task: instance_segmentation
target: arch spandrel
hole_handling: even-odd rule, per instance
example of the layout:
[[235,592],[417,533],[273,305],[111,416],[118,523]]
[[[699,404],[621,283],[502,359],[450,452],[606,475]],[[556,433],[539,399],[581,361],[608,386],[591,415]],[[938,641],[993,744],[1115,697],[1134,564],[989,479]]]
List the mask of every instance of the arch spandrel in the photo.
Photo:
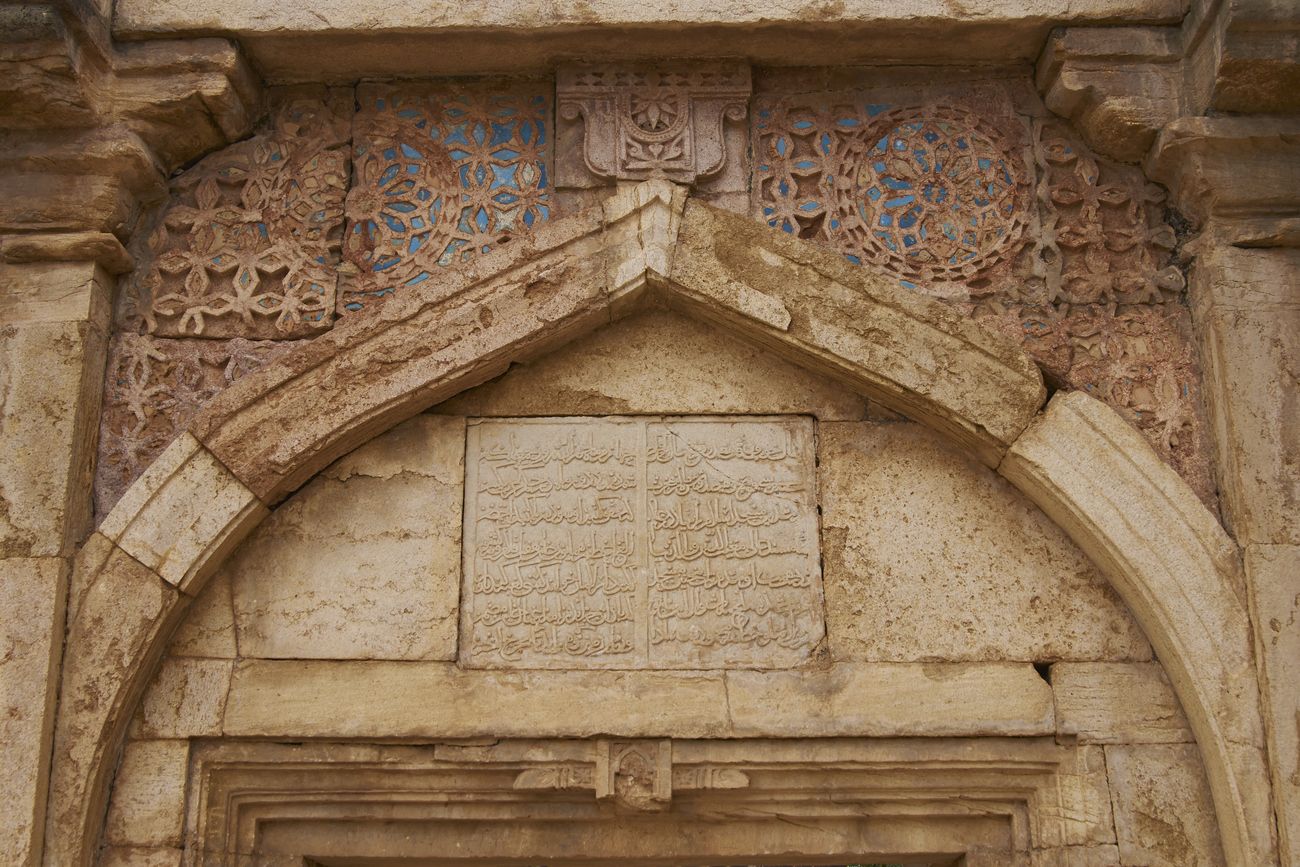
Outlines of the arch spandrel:
[[[182,582],[185,594],[167,590],[161,608],[141,623],[105,618],[107,597],[89,591],[71,627],[67,665],[100,674],[65,679],[51,797],[60,821],[86,829],[83,837],[51,846],[48,864],[86,864],[105,803],[107,774],[133,699],[144,687],[171,624],[219,558],[279,500],[333,459],[419,410],[504,370],[507,363],[572,339],[633,305],[643,290],[658,292],[672,306],[720,323],[814,369],[832,372],[886,404],[901,409],[991,463],[1015,445],[1045,394],[1040,377],[1027,357],[927,299],[843,265],[834,254],[793,239],[769,243],[745,222],[692,203],[660,183],[623,192],[622,206],[552,223],[532,240],[484,258],[476,267],[388,306],[371,320],[345,324],[224,392],[193,424],[194,450],[175,469],[140,481],[105,524],[119,535],[114,545],[147,576],[153,573],[131,556],[131,529],[146,521],[140,540],[194,537],[158,561],[160,587]],[[1228,667],[1204,656],[1214,649],[1187,637],[1192,599],[1173,595],[1159,609],[1143,603],[1168,579],[1138,562],[1116,557],[1103,563],[1153,643],[1188,655],[1173,683],[1197,729],[1231,862],[1247,864],[1268,853],[1266,804],[1246,796],[1239,784],[1252,770],[1252,754],[1213,727],[1242,714],[1211,681]],[[1064,525],[1088,551],[1129,545],[1124,528],[1143,524],[1163,500],[1149,496],[1150,475],[1185,506],[1174,522],[1197,528],[1212,519],[1180,481],[1138,440],[1123,443],[1141,457],[1117,484],[1136,493],[1101,505],[1067,486],[1042,488],[1040,505],[1050,514],[1082,513],[1096,520]],[[1244,612],[1231,586],[1235,551],[1186,544],[1187,534],[1174,536],[1179,556],[1195,564],[1198,586],[1221,611],[1233,647],[1248,646]],[[209,496],[210,473],[184,471],[195,464],[219,469],[251,495],[238,509]],[[110,580],[102,562],[84,567],[76,582],[93,588]],[[873,325],[850,333],[813,327],[817,320],[841,326],[847,316]],[[1080,395],[1095,416],[1123,426],[1113,412]],[[202,504],[196,511],[158,508],[168,502]],[[91,625],[110,632],[91,641]]]

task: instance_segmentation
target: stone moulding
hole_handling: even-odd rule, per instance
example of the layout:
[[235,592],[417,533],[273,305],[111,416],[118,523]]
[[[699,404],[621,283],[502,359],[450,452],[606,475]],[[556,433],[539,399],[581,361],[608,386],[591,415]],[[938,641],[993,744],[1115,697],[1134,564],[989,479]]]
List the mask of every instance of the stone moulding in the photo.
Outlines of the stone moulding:
[[[437,838],[446,847],[459,818],[490,818],[514,835],[510,845],[525,850],[542,842],[529,827],[552,821],[560,805],[568,828],[602,857],[617,858],[631,838],[619,832],[633,826],[654,834],[656,808],[672,797],[673,820],[694,826],[687,847],[715,847],[720,860],[751,854],[764,830],[808,825],[821,846],[843,845],[843,836],[824,832],[840,821],[901,814],[925,823],[924,844],[954,855],[965,854],[969,865],[1029,864],[1028,855],[1062,856],[1073,847],[1105,846],[1112,813],[1105,786],[1105,767],[1100,746],[1057,745],[1049,738],[935,740],[850,738],[814,740],[501,740],[488,746],[441,743],[420,746],[198,742],[189,761],[188,866],[225,867],[230,852],[254,853],[260,864],[301,863],[282,848],[286,837],[269,829],[298,827],[288,835],[315,847],[313,854],[343,858],[356,855],[357,831],[337,836],[319,829],[335,821],[357,830],[393,820],[393,802],[416,836],[386,854],[398,857]],[[475,830],[481,847],[494,832]],[[1002,842],[990,848],[982,832]],[[671,854],[700,856],[700,848]],[[918,846],[911,836],[901,846]]]
[[[275,504],[336,458],[413,414],[504,371],[510,362],[557,346],[626,313],[651,291],[682,310],[716,321],[802,364],[835,376],[961,444],[1029,493],[1105,570],[1164,660],[1204,755],[1229,864],[1252,866],[1275,860],[1272,814],[1260,749],[1258,707],[1235,547],[1187,487],[1113,411],[1084,394],[1057,400],[1038,424],[1029,427],[1046,394],[1040,376],[1026,355],[953,312],[805,242],[774,237],[767,228],[686,200],[684,192],[661,180],[621,190],[601,208],[548,224],[538,232],[385,306],[372,318],[353,320],[239,381],[205,408],[185,439],[130,489],[78,557],[52,778],[46,865],[90,865],[115,752],[169,632],[210,571]],[[1063,459],[1052,450],[1075,445]]]

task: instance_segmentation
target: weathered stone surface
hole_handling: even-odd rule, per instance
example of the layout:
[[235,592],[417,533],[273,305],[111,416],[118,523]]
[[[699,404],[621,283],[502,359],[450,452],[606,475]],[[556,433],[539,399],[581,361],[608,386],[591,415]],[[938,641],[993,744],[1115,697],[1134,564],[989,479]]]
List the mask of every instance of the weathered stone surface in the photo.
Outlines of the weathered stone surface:
[[187,610],[185,618],[177,628],[167,648],[168,655],[175,657],[192,657],[229,659],[237,656],[235,621],[232,599],[231,581],[228,569],[222,569],[212,576]]
[[1113,27],[1105,28],[1072,28],[1054,32],[1036,66],[1036,82],[1048,107],[1056,114],[1069,119],[1098,151],[1114,159],[1137,163],[1145,156],[1161,127],[1181,114],[1180,87],[1183,83],[1181,32],[1176,27]]
[[111,845],[177,847],[181,845],[189,743],[185,740],[135,740],[127,743],[115,781],[107,819],[106,838]]
[[71,555],[76,543],[89,531],[89,500],[72,492],[86,491],[92,467],[93,426],[97,420],[100,393],[99,374],[93,370],[104,349],[104,339],[100,331],[87,322],[28,322],[17,324],[0,324],[0,452],[6,456],[0,463],[0,558]]
[[1300,854],[1300,545],[1251,545],[1246,548],[1245,565],[1254,616],[1269,740],[1270,758],[1284,863]]
[[29,322],[87,322],[96,326],[101,332],[106,333],[110,323],[110,300],[112,279],[91,261],[43,262],[19,264],[0,264],[0,322],[10,324]]
[[461,662],[473,667],[706,669],[788,667],[808,660],[824,636],[815,495],[813,425],[810,419],[743,416],[482,420],[470,424],[466,454],[465,573],[461,612]]
[[462,418],[424,415],[407,421],[336,462],[277,509],[229,560],[218,578],[231,582],[240,656],[245,657],[371,659],[454,659],[456,655],[465,424]]
[[236,667],[223,727],[226,736],[369,737],[380,731],[387,737],[641,736],[724,737],[729,730],[723,673],[659,672],[532,672],[466,671],[450,663],[295,661],[243,661]]
[[1101,402],[1077,392],[1055,396],[1043,417],[1019,438],[998,469],[1058,523],[1107,575],[1146,633],[1172,684],[1202,750],[1227,858],[1234,864],[1269,863],[1277,851],[1270,791],[1256,783],[1266,773],[1260,705],[1237,548],[1187,485],[1146,446],[1141,436]]
[[1099,846],[1077,846],[1035,850],[1030,854],[1030,867],[1121,867],[1119,848],[1113,844]]
[[1047,517],[1002,478],[917,424],[823,423],[819,429],[819,478],[829,646],[835,658],[880,661],[977,660],[1150,659],[1150,647],[1106,580]]
[[1238,117],[1226,116],[1182,116],[1163,127],[1144,163],[1149,177],[1168,186],[1178,209],[1193,220],[1204,221],[1217,214],[1233,219],[1258,215],[1275,226],[1286,223],[1285,216],[1295,213],[1296,190],[1300,187],[1300,119],[1293,116]]
[[105,848],[98,863],[98,867],[180,867],[184,854],[184,849],[169,847],[125,847],[112,846]]
[[1005,447],[1021,432],[1046,395],[1038,370],[1024,354],[938,302],[903,289],[893,278],[855,266],[834,253],[806,245],[747,219],[689,201],[672,267],[669,303],[725,325],[811,368],[840,379],[868,397],[941,431],[988,463],[995,465]]
[[150,671],[162,649],[160,637],[176,622],[165,615],[181,613],[177,590],[116,547],[101,562],[84,564],[99,571],[93,578],[73,581],[88,587],[68,631],[55,736],[55,751],[46,828],[46,864],[79,864],[87,835],[92,839],[105,807],[111,763],[134,706],[145,688],[144,672]]
[[[600,253],[602,224],[598,213],[553,222],[431,285],[427,280],[415,291],[386,303],[378,317],[352,317],[305,348],[280,359],[212,400],[191,426],[193,434],[265,502],[277,502],[331,462],[399,420],[503,372],[511,361],[533,356],[609,320],[606,260]],[[323,392],[338,396],[324,405],[317,398]],[[270,429],[286,432],[287,436],[267,437]],[[262,399],[271,390],[277,395],[272,401]]]
[[1061,764],[1057,773],[1058,801],[1046,800],[1041,809],[1038,832],[1036,846],[1069,848],[1105,846],[1116,842],[1112,809],[1103,748],[1098,746],[1077,746],[1069,755],[1069,759]]
[[[206,577],[221,561],[267,513],[266,507],[193,437],[185,433],[172,443],[131,487],[101,524],[98,531],[183,592]],[[193,497],[195,489],[205,492],[202,498]]]
[[1050,690],[1030,665],[940,665],[838,664],[826,670],[757,672],[521,671],[464,670],[446,663],[256,660],[238,663],[227,705],[224,734],[231,737],[372,737],[378,731],[389,737],[587,737],[600,734],[624,737],[790,737],[838,735],[1049,734],[1055,730]]
[[541,68],[561,57],[619,61],[687,56],[741,55],[775,65],[862,63],[887,58],[935,64],[938,45],[948,61],[1034,61],[1052,24],[1177,23],[1186,7],[1170,0],[1064,2],[1051,0],[1030,7],[994,0],[953,9],[915,4],[761,5],[740,0],[628,3],[619,0],[539,6],[532,0],[519,0],[471,10],[447,1],[407,9],[334,0],[267,10],[251,0],[237,0],[219,14],[195,0],[123,0],[113,19],[118,40],[216,33],[232,34],[250,51],[256,65],[271,79],[299,80],[321,75],[321,57],[330,56],[328,75],[347,81],[362,77],[408,77]]
[[219,735],[226,697],[234,664],[233,660],[172,658],[165,660],[151,682],[142,702],[138,738],[185,738]]
[[876,664],[836,663],[826,670],[779,672],[727,671],[728,708],[736,736],[909,736],[1042,735],[1055,729],[1050,689],[1030,665]]
[[60,558],[0,559],[0,745],[0,788],[6,793],[0,804],[0,861],[13,865],[35,864],[41,848],[48,779],[47,773],[62,644],[63,612],[67,588],[67,561]]
[[822,420],[852,420],[866,417],[866,400],[844,386],[811,373],[726,332],[669,311],[653,310],[611,323],[580,342],[511,369],[501,377],[451,398],[434,409],[439,413],[480,416],[647,414],[810,414]]
[[1155,867],[1212,867],[1225,864],[1215,820],[1214,807],[1209,798],[1199,754],[1193,745],[1156,745],[1122,746],[1105,746],[1108,777],[1110,781],[1116,828],[1122,863]]
[[1051,677],[1060,734],[1077,736],[1082,743],[1194,743],[1193,737],[1181,708],[1160,666],[1155,663],[1061,662],[1052,665]]
[[1193,309],[1202,333],[1206,362],[1206,393],[1218,451],[1221,490],[1228,523],[1242,545],[1250,542],[1300,544],[1300,388],[1300,297],[1295,288],[1300,278],[1300,250],[1223,247],[1214,248],[1197,258],[1191,281]]

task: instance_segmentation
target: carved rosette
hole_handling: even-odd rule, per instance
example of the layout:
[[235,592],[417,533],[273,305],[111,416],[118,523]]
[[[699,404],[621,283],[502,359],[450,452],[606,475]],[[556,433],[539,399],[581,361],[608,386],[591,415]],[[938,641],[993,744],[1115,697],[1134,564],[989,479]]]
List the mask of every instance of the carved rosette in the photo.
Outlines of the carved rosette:
[[531,84],[502,88],[463,86],[436,88],[388,85],[362,86],[354,134],[354,181],[347,200],[347,224],[344,247],[347,270],[339,301],[339,314],[353,313],[380,299],[421,284],[443,268],[467,262],[536,227],[550,217],[550,185],[547,171],[549,99],[541,86]]
[[659,67],[651,65],[569,67],[558,72],[557,101],[561,120],[583,123],[583,156],[588,169],[598,177],[631,180],[663,178],[688,184],[720,172],[727,157],[723,132],[725,120],[744,121],[752,87],[748,65],[732,63],[705,63]]
[[1215,496],[1200,396],[1200,377],[1182,296],[1185,279],[1171,259],[1177,240],[1164,212],[1164,193],[1137,169],[1097,158],[1060,120],[1019,118],[1005,102],[994,106],[932,100],[917,108],[891,107],[862,93],[759,97],[752,132],[754,214],[773,228],[830,246],[855,263],[891,272],[903,285],[942,298],[1024,346],[1058,387],[1082,389],[1108,402],[1145,434],[1155,449],[1211,504]]
[[822,179],[828,211],[827,234],[851,261],[871,263],[895,272],[907,282],[936,292],[943,283],[987,281],[998,264],[1007,262],[1024,244],[1030,208],[1030,173],[1010,137],[1019,127],[1009,124],[1007,133],[962,107],[941,105],[885,111],[842,137]]

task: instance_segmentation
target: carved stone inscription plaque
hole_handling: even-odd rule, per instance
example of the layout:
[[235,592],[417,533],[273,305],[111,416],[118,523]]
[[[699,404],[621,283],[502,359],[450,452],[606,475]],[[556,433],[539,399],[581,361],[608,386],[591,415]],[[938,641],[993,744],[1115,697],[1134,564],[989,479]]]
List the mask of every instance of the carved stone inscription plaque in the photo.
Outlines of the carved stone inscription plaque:
[[806,659],[824,635],[811,419],[801,418],[618,418],[472,420],[468,432],[461,646],[461,661],[470,667],[687,669],[731,667],[788,668]]

